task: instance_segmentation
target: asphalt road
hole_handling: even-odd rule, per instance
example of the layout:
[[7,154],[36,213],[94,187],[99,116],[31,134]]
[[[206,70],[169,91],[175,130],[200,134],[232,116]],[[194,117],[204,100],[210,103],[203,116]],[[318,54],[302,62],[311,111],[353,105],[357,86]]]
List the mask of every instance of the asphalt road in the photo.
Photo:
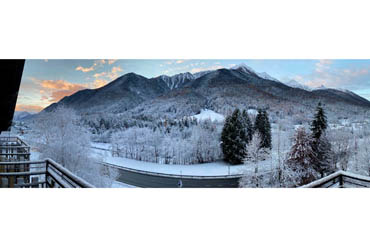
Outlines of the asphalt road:
[[220,176],[201,176],[175,175],[151,172],[143,171],[119,166],[103,162],[102,164],[110,167],[117,170],[119,175],[116,179],[116,181],[131,185],[138,187],[149,188],[238,188],[238,182],[241,176],[240,175]]

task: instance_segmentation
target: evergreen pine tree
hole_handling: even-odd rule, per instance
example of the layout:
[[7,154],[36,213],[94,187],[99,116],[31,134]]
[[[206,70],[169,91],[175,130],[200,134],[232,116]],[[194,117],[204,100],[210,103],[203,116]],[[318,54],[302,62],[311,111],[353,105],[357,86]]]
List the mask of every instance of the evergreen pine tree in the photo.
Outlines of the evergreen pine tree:
[[332,154],[331,145],[327,138],[326,139],[325,131],[327,127],[327,119],[324,111],[319,101],[314,118],[311,124],[312,137],[313,139],[311,145],[313,150],[316,154],[317,158],[313,164],[314,169],[323,177],[325,172],[329,172],[334,169],[331,167],[332,161]]
[[243,126],[245,130],[245,141],[247,144],[252,140],[253,132],[253,126],[248,114],[246,110],[244,109],[242,113],[242,120]]
[[329,172],[333,172],[334,171],[333,162],[333,153],[331,147],[331,145],[325,134],[322,134],[319,140],[313,140],[313,149],[316,153],[316,157],[317,157],[316,161],[314,164],[314,169],[318,172],[320,173],[321,177],[324,177],[324,174]]
[[321,104],[319,101],[317,108],[316,107],[316,112],[314,118],[314,119],[311,124],[312,137],[316,139],[317,140],[320,138],[322,133],[326,130],[327,126],[327,119],[324,111],[322,107],[321,108]]
[[271,125],[268,116],[268,114],[265,109],[263,112],[264,125],[265,133],[264,139],[262,141],[262,148],[267,148],[271,149],[272,147],[271,129]]
[[225,121],[221,136],[221,147],[226,161],[232,164],[241,164],[246,156],[246,152],[245,131],[243,127],[241,114],[239,110],[240,109],[236,109],[231,116],[228,116]]
[[317,163],[317,159],[316,152],[312,148],[312,139],[310,135],[306,133],[305,128],[300,128],[296,130],[295,135],[293,139],[293,144],[289,153],[288,152],[287,164],[296,174],[296,179],[298,180],[297,185],[300,185],[308,183],[316,179],[316,173],[311,164]]
[[259,109],[256,117],[254,129],[258,132],[261,138],[261,148],[266,148],[271,149],[272,145],[270,144],[272,143],[271,138],[271,127],[268,116],[267,112],[265,110]]

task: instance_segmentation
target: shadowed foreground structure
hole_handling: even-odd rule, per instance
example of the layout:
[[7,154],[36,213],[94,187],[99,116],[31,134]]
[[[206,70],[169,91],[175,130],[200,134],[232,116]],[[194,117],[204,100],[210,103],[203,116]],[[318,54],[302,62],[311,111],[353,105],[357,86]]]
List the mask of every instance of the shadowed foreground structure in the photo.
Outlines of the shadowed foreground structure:
[[12,122],[18,94],[22,76],[25,60],[0,60],[0,72],[1,76],[0,87],[0,132],[9,130]]
[[[27,188],[31,187],[66,188],[89,188],[94,186],[72,173],[61,165],[50,159],[38,161],[30,161],[30,146],[18,137],[14,136],[0,136],[0,187],[10,188],[19,187],[23,187]],[[23,71],[25,60],[0,60],[0,71],[1,75],[0,88],[0,134],[4,131],[9,131],[11,127]]]

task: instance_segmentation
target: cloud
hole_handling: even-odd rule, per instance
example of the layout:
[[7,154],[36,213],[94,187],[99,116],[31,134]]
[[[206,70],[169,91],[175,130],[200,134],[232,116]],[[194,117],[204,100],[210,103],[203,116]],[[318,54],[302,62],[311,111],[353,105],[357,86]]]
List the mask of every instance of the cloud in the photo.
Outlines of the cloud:
[[313,87],[319,87],[323,85],[330,88],[343,88],[351,90],[359,90],[370,86],[370,66],[366,66],[358,67],[351,66],[346,68],[337,67],[333,67],[333,60],[320,60],[316,63],[312,72],[307,75],[296,75],[294,79],[308,86]]
[[321,59],[323,60],[319,60],[319,62],[315,64],[315,71],[319,73],[323,72],[328,69],[329,69],[331,64],[332,64],[332,60]]
[[116,62],[118,60],[116,59],[108,59],[108,64],[110,65]]
[[106,75],[109,79],[113,80],[117,78],[119,76],[118,72],[123,72],[123,70],[120,66],[116,66],[112,68],[111,72],[107,73]]
[[70,96],[76,92],[88,88],[83,84],[73,83],[63,80],[40,80],[35,78],[31,78],[32,81],[38,86],[42,101],[46,101],[50,103],[52,103],[56,102],[60,100],[66,96]]
[[92,71],[96,68],[93,66],[89,67],[85,67],[79,66],[74,70],[79,71],[81,71],[85,73],[88,72]]
[[101,77],[106,75],[108,73],[104,72],[100,72],[102,73],[97,73],[93,75],[95,78]]
[[[119,66],[115,66],[109,71],[105,71],[98,73],[96,73],[92,76],[96,79],[91,83],[90,82],[90,87],[94,88],[98,88],[103,86],[107,84],[109,79],[111,81],[117,78],[120,74],[120,72],[123,72],[123,69]],[[110,63],[108,59],[108,64]],[[112,61],[111,64],[113,63]]]
[[112,69],[112,73],[121,72],[123,71],[121,67],[119,66],[114,67]]
[[[84,67],[80,66],[76,67],[75,71],[81,71],[85,73],[90,72],[95,70],[96,68],[101,67],[105,64],[107,63],[107,61],[105,59],[101,59],[99,60],[95,60],[92,66],[88,67]],[[112,64],[112,62],[110,63],[109,61],[111,60],[108,60],[108,65],[109,64]]]
[[42,109],[43,111],[43,107],[42,107],[38,105],[31,105],[21,104],[17,104],[15,110],[18,111],[23,111],[32,112],[36,113],[41,111]]
[[93,84],[93,88],[99,88],[105,86],[108,82],[107,80],[103,79],[96,79]]
[[40,84],[44,89],[48,89],[67,90],[80,90],[84,88],[86,88],[81,84],[79,84],[68,82],[64,80],[42,80],[41,79]]
[[191,71],[191,73],[195,73],[203,71],[211,70],[215,70],[220,69],[225,67],[218,65],[213,65],[215,66],[205,67],[200,67],[191,69],[190,73]]

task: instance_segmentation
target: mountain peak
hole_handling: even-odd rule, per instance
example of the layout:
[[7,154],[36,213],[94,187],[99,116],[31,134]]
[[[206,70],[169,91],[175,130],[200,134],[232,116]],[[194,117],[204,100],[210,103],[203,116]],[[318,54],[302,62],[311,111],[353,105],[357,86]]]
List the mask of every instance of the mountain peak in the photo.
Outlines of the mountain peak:
[[194,75],[189,72],[184,72],[186,73],[181,73],[173,75],[174,76],[162,75],[158,77],[163,80],[166,84],[170,90],[177,88],[182,84],[187,81],[193,80],[196,79]]
[[236,65],[230,68],[236,70],[240,70],[246,73],[251,74],[256,74],[256,73],[252,68],[248,66],[244,63],[243,63]]

